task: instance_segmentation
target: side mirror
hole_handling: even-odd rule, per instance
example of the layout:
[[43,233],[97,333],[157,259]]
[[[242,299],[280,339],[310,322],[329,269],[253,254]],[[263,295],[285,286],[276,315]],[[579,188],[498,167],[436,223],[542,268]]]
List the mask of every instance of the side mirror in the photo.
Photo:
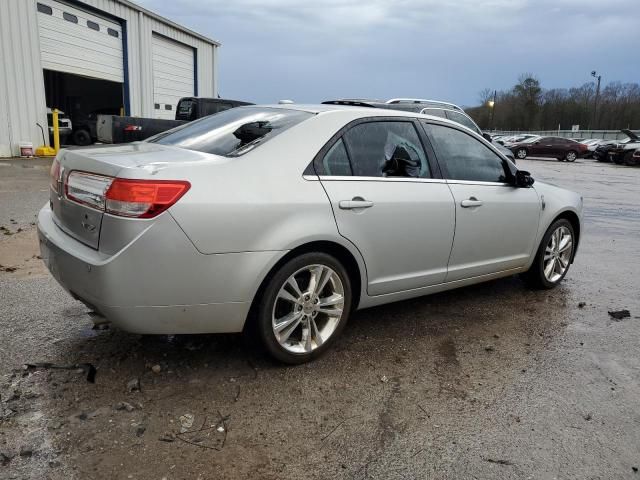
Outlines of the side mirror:
[[521,170],[517,170],[515,177],[515,186],[521,188],[525,188],[529,187],[533,185],[535,181],[531,175],[528,171]]
[[483,132],[482,135],[488,142],[492,143],[492,139],[491,135],[485,132]]

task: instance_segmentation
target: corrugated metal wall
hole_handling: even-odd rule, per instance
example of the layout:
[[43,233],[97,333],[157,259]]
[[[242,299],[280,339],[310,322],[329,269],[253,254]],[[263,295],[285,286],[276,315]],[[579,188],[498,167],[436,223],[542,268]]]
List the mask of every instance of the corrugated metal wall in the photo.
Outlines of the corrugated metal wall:
[[[36,0],[0,0],[0,157],[14,153],[18,142],[23,140],[30,141],[37,145],[42,143],[40,131],[34,123],[39,122],[46,127],[46,111],[43,74],[41,64],[36,12]],[[153,89],[151,43],[152,32],[155,32],[195,48],[197,52],[197,79],[199,96],[217,96],[217,46],[189,33],[159,20],[116,0],[83,0],[84,4],[98,9],[125,21],[127,33],[128,77],[130,104],[130,114],[136,116],[153,116]],[[12,146],[13,152],[7,152],[8,145]]]
[[42,144],[42,136],[36,124],[38,121],[46,130],[47,126],[43,73],[41,64],[35,2],[22,0],[0,0],[0,156],[16,155],[18,141],[30,141],[37,145]]

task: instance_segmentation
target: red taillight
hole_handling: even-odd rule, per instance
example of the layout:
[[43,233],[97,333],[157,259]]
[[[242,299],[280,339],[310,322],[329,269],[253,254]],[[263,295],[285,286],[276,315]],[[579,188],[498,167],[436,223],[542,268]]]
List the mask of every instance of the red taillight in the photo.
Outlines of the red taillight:
[[59,192],[58,184],[60,177],[60,162],[56,159],[54,159],[50,171],[50,184],[54,191]]
[[186,181],[156,180],[136,180],[116,178],[106,192],[106,212],[115,215],[142,218],[150,218],[156,216],[169,208],[179,200],[190,188],[190,183]]
[[126,132],[138,131],[142,131],[142,126],[132,125],[126,125],[123,130]]

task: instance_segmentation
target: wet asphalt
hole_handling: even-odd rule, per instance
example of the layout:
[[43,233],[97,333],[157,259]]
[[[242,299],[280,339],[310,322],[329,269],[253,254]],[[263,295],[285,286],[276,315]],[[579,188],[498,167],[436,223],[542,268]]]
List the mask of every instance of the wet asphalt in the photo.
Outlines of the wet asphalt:
[[[585,197],[585,224],[578,257],[561,286],[553,291],[531,291],[516,277],[357,312],[332,351],[312,364],[286,368],[267,359],[240,335],[168,337],[142,337],[111,329],[94,331],[86,307],[72,300],[31,257],[38,254],[33,229],[34,214],[47,200],[48,164],[43,160],[0,161],[0,224],[13,234],[0,236],[0,259],[13,259],[15,272],[0,271],[0,478],[100,479],[489,479],[640,479],[640,217],[640,169],[580,160],[572,164],[530,159],[518,163],[535,177],[578,191]],[[23,363],[49,362],[69,369],[23,368]],[[75,364],[96,366],[95,384]],[[629,309],[630,317],[614,320],[607,311]]]

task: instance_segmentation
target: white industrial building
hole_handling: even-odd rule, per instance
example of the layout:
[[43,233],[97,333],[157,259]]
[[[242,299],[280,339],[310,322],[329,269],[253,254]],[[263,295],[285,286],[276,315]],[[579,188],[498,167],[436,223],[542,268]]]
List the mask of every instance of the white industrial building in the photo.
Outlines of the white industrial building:
[[19,142],[31,142],[36,146],[44,143],[38,123],[47,129],[47,108],[57,108],[65,112],[73,121],[83,122],[89,113],[109,113],[158,118],[174,118],[178,98],[189,96],[217,97],[217,60],[219,43],[178,25],[127,0],[0,0],[0,157],[16,155]]

